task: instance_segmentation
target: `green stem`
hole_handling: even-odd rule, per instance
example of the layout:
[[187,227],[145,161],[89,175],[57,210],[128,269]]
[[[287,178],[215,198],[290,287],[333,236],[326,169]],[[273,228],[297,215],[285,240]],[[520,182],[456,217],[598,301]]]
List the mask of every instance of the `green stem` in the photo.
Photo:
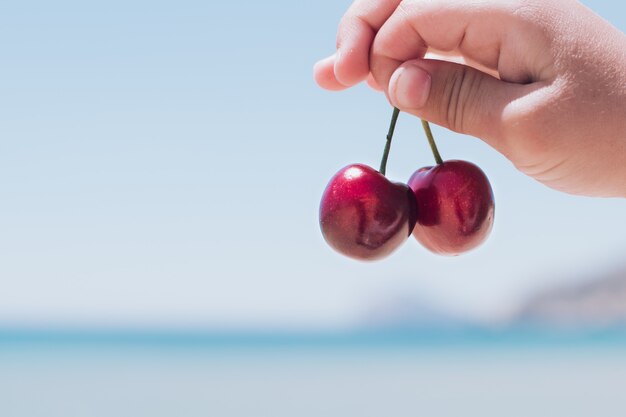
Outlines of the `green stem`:
[[431,130],[428,121],[424,120],[422,120],[422,124],[427,137],[428,141],[437,164],[439,165],[443,163],[443,161],[440,155],[438,150]]
[[388,133],[386,138],[386,142],[381,162],[379,171],[382,175],[386,175],[386,168],[389,154],[392,140],[396,124],[400,111],[399,109],[394,107],[393,111],[390,125]]

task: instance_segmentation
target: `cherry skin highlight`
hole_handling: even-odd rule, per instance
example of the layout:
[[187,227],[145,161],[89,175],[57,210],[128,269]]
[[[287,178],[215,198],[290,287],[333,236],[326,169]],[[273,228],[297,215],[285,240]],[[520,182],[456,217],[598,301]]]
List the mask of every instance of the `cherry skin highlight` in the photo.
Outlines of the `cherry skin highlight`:
[[321,200],[319,215],[321,231],[326,241],[333,249],[346,256],[361,260],[376,260],[386,257],[408,239],[415,225],[416,205],[413,193],[406,184],[390,182],[384,175],[370,167],[362,164],[351,164],[337,172],[326,187]]
[[486,176],[480,168],[470,162],[451,159],[433,167],[425,167],[418,170],[412,175],[408,182],[409,187],[413,190],[417,204],[417,223],[413,231],[414,236],[424,247],[437,254],[455,256],[473,249],[483,243],[489,235],[492,229],[495,211],[493,192]]

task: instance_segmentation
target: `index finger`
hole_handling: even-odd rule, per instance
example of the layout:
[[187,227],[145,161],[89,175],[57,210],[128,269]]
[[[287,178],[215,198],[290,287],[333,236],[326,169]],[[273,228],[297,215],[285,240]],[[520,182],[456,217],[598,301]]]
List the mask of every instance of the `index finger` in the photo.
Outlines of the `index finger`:
[[516,1],[500,2],[496,1],[440,0],[415,0],[402,2],[378,30],[371,49],[370,70],[380,85],[386,90],[392,74],[402,63],[410,60],[423,58],[426,52],[431,49],[451,53],[457,53],[475,65],[497,74],[505,81],[521,83],[540,78],[533,69],[548,67],[549,58],[540,47],[538,52],[527,46],[533,44],[546,44],[543,40],[546,36],[540,24],[519,12],[522,2]]
[[334,74],[337,81],[344,86],[352,86],[366,79],[370,71],[369,66],[369,57],[371,46],[378,31],[399,5],[402,0],[356,0],[351,6],[343,17],[340,23],[337,36],[337,51],[334,64]]

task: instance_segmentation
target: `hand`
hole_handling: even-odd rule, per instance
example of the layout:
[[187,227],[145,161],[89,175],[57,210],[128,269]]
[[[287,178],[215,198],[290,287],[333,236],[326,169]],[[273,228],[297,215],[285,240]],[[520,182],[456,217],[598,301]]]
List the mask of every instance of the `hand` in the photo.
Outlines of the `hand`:
[[[316,64],[314,71],[318,84],[326,89],[341,90],[367,79],[370,85],[384,92],[391,104],[405,111],[455,131],[479,137],[513,162],[518,169],[551,187],[569,193],[596,196],[626,196],[626,36],[580,3],[569,0],[356,0],[344,16],[339,27],[336,53]],[[430,59],[430,53],[445,54],[445,60]]]

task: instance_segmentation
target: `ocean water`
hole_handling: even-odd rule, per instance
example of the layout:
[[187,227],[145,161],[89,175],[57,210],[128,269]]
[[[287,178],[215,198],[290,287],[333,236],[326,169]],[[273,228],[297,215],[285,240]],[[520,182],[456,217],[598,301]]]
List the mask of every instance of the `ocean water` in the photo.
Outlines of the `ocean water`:
[[0,335],[0,417],[118,417],[213,416],[228,417],[257,416],[285,417],[332,416],[381,416],[486,417],[491,416],[558,417],[599,416],[626,416],[626,343],[620,338],[555,340],[501,337],[404,338],[350,337],[345,338],[225,337],[101,337],[73,335],[25,337]]

